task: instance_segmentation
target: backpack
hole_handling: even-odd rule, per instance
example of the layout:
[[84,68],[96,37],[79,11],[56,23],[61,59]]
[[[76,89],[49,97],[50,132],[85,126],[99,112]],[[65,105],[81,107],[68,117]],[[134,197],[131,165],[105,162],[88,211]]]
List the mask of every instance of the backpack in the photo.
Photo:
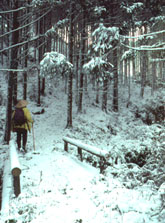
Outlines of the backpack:
[[13,118],[14,124],[14,125],[18,126],[17,125],[21,126],[21,125],[25,124],[26,120],[24,116],[24,112],[22,108],[16,108],[15,113]]

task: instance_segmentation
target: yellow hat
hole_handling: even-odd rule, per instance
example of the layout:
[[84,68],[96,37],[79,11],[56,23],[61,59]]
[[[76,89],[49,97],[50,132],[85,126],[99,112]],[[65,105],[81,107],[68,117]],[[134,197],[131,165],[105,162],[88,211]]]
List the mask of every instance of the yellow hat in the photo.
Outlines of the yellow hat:
[[18,108],[22,108],[27,106],[28,102],[25,100],[19,100],[15,107]]

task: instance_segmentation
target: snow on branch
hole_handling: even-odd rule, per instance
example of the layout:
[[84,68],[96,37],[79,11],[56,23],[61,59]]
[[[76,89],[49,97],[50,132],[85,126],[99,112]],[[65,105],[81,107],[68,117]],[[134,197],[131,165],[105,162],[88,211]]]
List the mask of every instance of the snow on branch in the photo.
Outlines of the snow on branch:
[[150,59],[151,62],[158,62],[165,61],[165,59],[161,58],[156,58],[154,59]]
[[22,29],[29,26],[29,25],[33,24],[38,21],[43,17],[48,14],[51,10],[50,8],[48,11],[35,20],[25,25],[11,31],[5,33],[1,35],[0,34],[0,38],[1,38],[14,32]]
[[135,39],[144,37],[149,36],[153,36],[159,34],[165,33],[165,30],[160,30],[162,31],[159,31],[151,33],[141,35],[135,36],[130,36],[120,35],[119,33],[120,38],[123,39],[127,39],[125,38],[130,39]]
[[126,10],[126,12],[131,14],[136,10],[138,10],[143,7],[144,4],[141,2],[136,2],[138,3],[133,3],[132,6],[125,5],[123,2],[120,7],[125,10]]
[[83,68],[83,72],[89,74],[98,74],[98,77],[97,77],[100,83],[105,79],[103,78],[108,78],[112,79],[112,68],[114,67],[113,64],[102,59],[102,57],[95,57],[91,59],[88,63],[84,64]]
[[106,66],[113,67],[113,65],[111,63],[107,62],[100,57],[94,57],[96,58],[92,58],[88,63],[84,64],[83,68],[85,71],[89,70],[91,71],[95,69],[96,67],[100,70],[104,67]]
[[95,39],[95,43],[93,44],[95,53],[96,52],[100,52],[105,53],[109,50],[113,48],[113,45],[114,41],[119,41],[119,28],[117,27],[105,27],[101,22],[99,26],[92,34],[92,35]]
[[45,35],[41,35],[40,33],[40,35],[33,38],[29,40],[27,40],[23,42],[18,43],[10,46],[1,50],[0,49],[0,53],[1,53],[5,51],[13,48],[16,47],[23,45],[26,43],[28,43],[34,41],[43,36]]
[[5,11],[0,11],[0,14],[12,13],[13,12],[19,11],[27,8],[25,7],[21,7],[16,9]]
[[126,59],[130,59],[135,57],[136,53],[134,50],[130,49],[127,51],[125,51],[121,58],[121,62],[122,61]]
[[44,56],[44,57],[40,63],[40,75],[44,77],[46,74],[51,76],[56,74],[56,75],[65,73],[69,73],[72,70],[73,66],[69,61],[67,61],[66,57],[64,55],[54,51],[43,54],[45,55]]
[[61,29],[68,24],[69,20],[70,19],[65,18],[67,19],[60,20],[53,26],[48,30],[47,31],[45,34],[46,36],[53,35],[57,35],[57,31],[60,27]]
[[11,72],[9,71],[16,72],[24,72],[28,70],[24,69],[10,69],[4,68],[0,68],[0,71],[6,71]]
[[151,46],[147,46],[133,47],[126,45],[123,43],[121,43],[122,45],[130,49],[136,50],[139,51],[158,51],[165,50],[165,47],[160,48],[158,47],[153,46],[155,45]]

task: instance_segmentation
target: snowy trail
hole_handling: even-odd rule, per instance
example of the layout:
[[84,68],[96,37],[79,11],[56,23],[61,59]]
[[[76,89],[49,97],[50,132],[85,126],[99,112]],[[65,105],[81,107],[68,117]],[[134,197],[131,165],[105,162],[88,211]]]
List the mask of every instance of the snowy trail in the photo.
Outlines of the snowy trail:
[[[97,213],[96,207],[89,195],[91,188],[91,184],[95,177],[97,178],[99,175],[99,170],[84,163],[82,163],[76,158],[72,157],[68,154],[64,154],[60,152],[52,152],[51,156],[46,153],[31,156],[29,153],[26,158],[22,156],[21,161],[23,164],[24,169],[21,177],[23,182],[22,189],[23,197],[30,192],[32,196],[27,203],[32,199],[33,204],[38,204],[38,198],[41,197],[39,202],[43,201],[44,210],[44,212],[41,217],[39,215],[33,222],[52,222],[57,218],[59,223],[69,222],[73,222],[85,216],[90,216],[92,220]],[[31,190],[29,192],[29,185]],[[40,162],[37,162],[39,158]]]
[[151,210],[158,208],[159,204],[157,203],[158,197],[147,190],[131,190],[124,187],[119,179],[111,177],[107,178],[99,173],[99,169],[93,167],[85,162],[81,162],[77,157],[70,152],[66,154],[62,138],[65,134],[66,118],[63,114],[66,109],[63,103],[57,101],[56,104],[59,110],[55,110],[53,100],[47,108],[44,114],[35,116],[35,123],[34,127],[35,133],[36,150],[34,154],[33,147],[32,134],[29,135],[27,148],[29,152],[25,155],[20,155],[20,161],[22,165],[21,184],[21,194],[17,199],[13,199],[11,205],[11,211],[19,223],[27,222],[36,223],[50,223],[54,222],[59,223],[119,223],[155,223],[155,218],[151,219],[148,214],[153,212]]
[[35,122],[34,128],[36,149],[35,154],[34,153],[32,143],[32,133],[28,138],[28,143],[27,148],[29,148],[29,152],[24,156],[20,156],[23,169],[21,177],[22,185],[22,190],[21,199],[25,199],[28,200],[28,205],[32,205],[35,210],[42,202],[41,208],[37,210],[36,218],[31,222],[36,223],[49,222],[51,223],[58,219],[57,223],[81,222],[82,218],[86,218],[86,223],[90,219],[95,219],[95,216],[99,216],[95,203],[93,202],[94,192],[93,194],[92,183],[95,188],[95,180],[99,178],[99,170],[84,162],[79,161],[78,158],[64,151],[62,138],[64,134],[66,123],[66,119],[62,115],[62,111],[66,110],[65,105],[57,102],[58,110],[54,109],[54,104],[51,103],[44,114],[34,116]]

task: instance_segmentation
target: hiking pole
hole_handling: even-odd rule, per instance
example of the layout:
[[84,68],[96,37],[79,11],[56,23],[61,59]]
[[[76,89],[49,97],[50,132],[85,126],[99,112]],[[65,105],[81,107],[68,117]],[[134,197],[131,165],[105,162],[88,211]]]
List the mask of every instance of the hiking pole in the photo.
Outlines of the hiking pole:
[[35,152],[35,142],[34,131],[33,122],[32,124],[32,128],[33,140],[33,146]]

